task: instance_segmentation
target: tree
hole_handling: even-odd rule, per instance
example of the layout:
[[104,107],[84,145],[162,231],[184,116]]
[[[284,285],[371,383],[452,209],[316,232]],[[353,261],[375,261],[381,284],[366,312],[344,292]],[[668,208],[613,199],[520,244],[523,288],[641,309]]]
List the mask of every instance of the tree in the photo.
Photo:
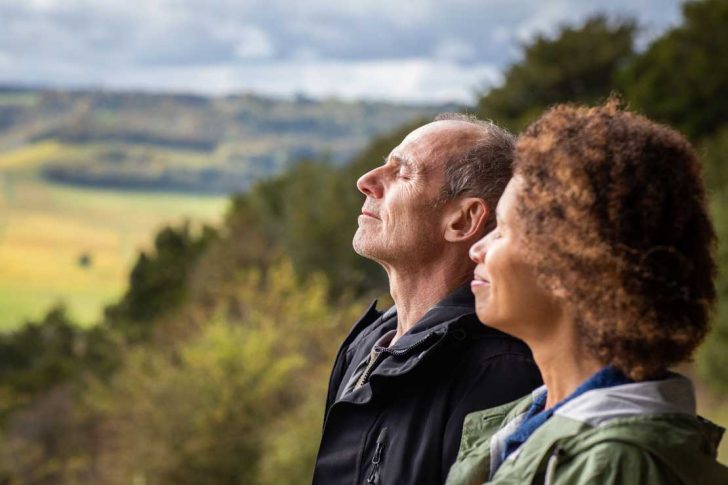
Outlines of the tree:
[[84,348],[83,331],[69,319],[65,307],[58,305],[50,309],[43,319],[37,322],[29,322],[18,330],[12,333],[0,336],[0,418],[4,418],[12,410],[28,402],[36,395],[77,375],[81,367]]
[[630,102],[649,116],[675,126],[694,140],[713,134],[728,121],[728,58],[725,54],[728,49],[728,3],[724,0],[687,1],[683,6],[683,23],[653,42],[644,54],[640,55],[625,71],[621,77],[620,84]]
[[477,115],[515,131],[519,131],[551,105],[563,102],[590,104],[608,97],[615,84],[615,80],[620,69],[635,57],[633,47],[636,25],[632,20],[609,21],[605,16],[597,16],[589,19],[579,27],[563,26],[554,38],[539,34],[530,44],[524,46],[523,59],[506,70],[503,84],[491,90],[480,99],[477,106]]
[[717,134],[707,139],[702,143],[700,153],[704,168],[705,180],[710,192],[712,215],[718,239],[718,246],[716,254],[719,274],[716,284],[718,299],[717,308],[713,317],[713,328],[699,354],[698,359],[700,374],[718,391],[728,392],[728,326],[728,161],[728,124],[724,124]]
[[713,328],[699,354],[698,362],[700,373],[712,386],[716,390],[728,393],[728,331],[728,209],[728,187],[722,191],[712,195],[713,201],[713,219],[716,227],[716,231],[719,241],[717,255],[717,261],[719,269],[719,277],[716,285],[718,301],[713,320]]
[[112,328],[118,330],[131,341],[143,340],[149,337],[154,320],[169,312],[178,308],[187,298],[187,279],[198,259],[209,243],[217,236],[212,228],[205,226],[200,235],[194,235],[188,223],[178,228],[165,227],[156,235],[153,253],[142,252],[130,273],[128,289],[119,302],[105,309],[105,319]]

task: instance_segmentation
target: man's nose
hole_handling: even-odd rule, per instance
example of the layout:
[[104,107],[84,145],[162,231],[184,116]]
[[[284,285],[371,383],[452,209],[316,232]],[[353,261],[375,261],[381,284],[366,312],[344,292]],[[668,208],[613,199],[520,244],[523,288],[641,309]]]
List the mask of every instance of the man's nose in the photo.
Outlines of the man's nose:
[[381,198],[383,194],[383,188],[381,183],[381,179],[379,175],[379,168],[376,168],[362,175],[357,181],[357,186],[358,190],[368,197],[377,198]]

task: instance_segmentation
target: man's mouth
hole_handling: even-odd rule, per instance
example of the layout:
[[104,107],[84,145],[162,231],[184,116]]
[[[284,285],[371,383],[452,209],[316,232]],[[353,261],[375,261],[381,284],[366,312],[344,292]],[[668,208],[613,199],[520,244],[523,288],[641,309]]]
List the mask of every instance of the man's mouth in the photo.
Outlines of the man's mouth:
[[380,218],[373,213],[365,210],[362,210],[361,214],[372,218],[378,219]]

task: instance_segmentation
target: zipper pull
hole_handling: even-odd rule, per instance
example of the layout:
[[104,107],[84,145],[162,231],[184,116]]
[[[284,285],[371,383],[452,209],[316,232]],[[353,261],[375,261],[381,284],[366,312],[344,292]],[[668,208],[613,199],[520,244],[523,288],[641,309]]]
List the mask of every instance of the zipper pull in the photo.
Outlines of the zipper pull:
[[367,480],[367,484],[377,484],[379,479],[379,471],[378,467],[374,467]]
[[553,483],[559,459],[563,455],[563,451],[558,443],[556,447],[550,456],[548,460],[545,475],[544,485],[550,485]]
[[376,442],[374,454],[371,461],[372,465],[372,470],[369,475],[367,479],[367,484],[374,484],[378,483],[379,479],[381,462],[385,444],[385,440],[387,428],[385,426],[380,432]]

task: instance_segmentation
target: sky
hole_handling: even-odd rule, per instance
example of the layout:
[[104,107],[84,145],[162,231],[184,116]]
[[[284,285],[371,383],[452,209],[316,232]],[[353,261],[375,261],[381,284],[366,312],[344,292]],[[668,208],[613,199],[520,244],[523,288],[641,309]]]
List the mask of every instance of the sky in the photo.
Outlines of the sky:
[[284,97],[299,95],[322,98],[385,100],[410,103],[473,102],[476,94],[500,82],[505,68],[519,59],[521,45],[537,35],[553,35],[562,24],[575,25],[596,13],[635,18],[642,28],[638,41],[639,48],[681,20],[679,0],[165,0],[0,0],[0,83],[49,87],[186,92],[213,95],[247,92]]

